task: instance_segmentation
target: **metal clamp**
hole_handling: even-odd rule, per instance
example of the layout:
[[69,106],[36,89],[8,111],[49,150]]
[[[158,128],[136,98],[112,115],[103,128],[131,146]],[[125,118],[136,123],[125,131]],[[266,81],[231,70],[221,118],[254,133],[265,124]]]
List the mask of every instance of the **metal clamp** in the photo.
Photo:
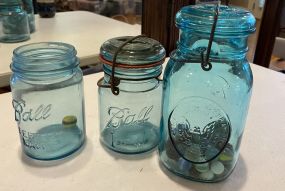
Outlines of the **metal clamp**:
[[201,53],[201,66],[204,71],[210,71],[212,69],[212,65],[210,61],[209,62],[210,56],[212,45],[214,38],[216,28],[219,14],[219,9],[220,5],[218,3],[215,10],[214,21],[214,22],[212,26],[209,42],[207,49],[206,57],[204,57],[204,52],[205,54],[206,50],[202,52]]
[[117,65],[117,64],[116,60],[118,55],[124,46],[125,46],[129,43],[137,39],[143,37],[147,37],[144,35],[140,35],[133,37],[126,41],[120,46],[118,48],[113,57],[112,64],[112,72],[110,78],[110,79],[107,85],[102,85],[102,80],[104,79],[100,79],[97,84],[99,87],[106,88],[110,88],[113,94],[115,95],[119,95],[120,90],[119,90],[118,86],[120,83],[120,79],[116,77],[115,76],[115,68]]

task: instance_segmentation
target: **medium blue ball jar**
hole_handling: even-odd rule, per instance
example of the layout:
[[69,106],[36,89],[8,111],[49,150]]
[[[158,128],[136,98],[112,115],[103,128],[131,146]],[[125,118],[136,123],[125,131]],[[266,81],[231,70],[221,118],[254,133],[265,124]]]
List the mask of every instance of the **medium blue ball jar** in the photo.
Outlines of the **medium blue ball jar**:
[[219,14],[209,60],[212,67],[204,68],[201,63],[205,56],[211,34],[216,6],[203,4],[203,5],[188,6],[181,9],[176,16],[176,25],[181,30],[177,50],[173,51],[165,70],[164,77],[163,110],[161,125],[161,140],[159,146],[160,160],[165,167],[176,174],[192,180],[204,182],[215,182],[220,181],[228,177],[235,167],[238,158],[240,145],[246,120],[252,89],[253,78],[249,63],[246,58],[248,35],[255,31],[255,19],[251,13],[243,9],[225,6],[220,7]]
[[[128,36],[114,38],[107,41],[101,46],[101,60],[103,64],[104,76],[98,83],[99,87],[99,104],[100,126],[100,137],[101,141],[105,146],[114,151],[127,154],[143,153],[156,147],[159,141],[159,130],[161,114],[162,81],[158,79],[162,71],[162,66],[165,56],[165,50],[159,42],[149,38],[144,37],[140,37],[126,44],[123,48],[119,48],[125,43],[133,38]],[[117,53],[116,66],[113,71],[112,67],[114,65],[113,60]],[[115,82],[115,89],[108,88],[113,81]],[[114,73],[114,81],[112,78],[112,70]]]
[[85,126],[84,105],[83,82],[82,72],[79,66],[79,61],[76,55],[76,51],[74,47],[68,44],[55,42],[39,43],[24,45],[14,50],[11,68],[13,72],[10,82],[13,98],[13,105],[15,112],[15,121],[17,122],[23,150],[25,154],[35,159],[44,160],[48,160],[59,159],[69,155],[79,149],[83,144],[85,140]]
[[27,13],[23,9],[21,0],[5,0],[0,2],[0,42],[9,43],[24,41],[29,39],[30,37],[30,32],[28,22],[28,17]]

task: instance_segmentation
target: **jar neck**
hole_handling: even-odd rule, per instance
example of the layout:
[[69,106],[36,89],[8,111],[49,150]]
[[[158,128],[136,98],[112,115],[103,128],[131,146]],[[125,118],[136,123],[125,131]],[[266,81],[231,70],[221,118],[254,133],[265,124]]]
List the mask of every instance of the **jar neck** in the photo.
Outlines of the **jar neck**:
[[[248,49],[247,45],[248,35],[232,36],[224,36],[217,34],[215,34],[210,54],[210,58],[215,59],[223,59],[232,60],[241,59],[245,59]],[[184,29],[180,31],[179,40],[177,43],[178,51],[186,57],[190,56],[191,57],[201,57],[201,53],[205,51],[205,55],[208,47],[210,35],[206,33],[198,33],[193,30],[189,29]]]
[[[120,83],[118,86],[121,92],[122,91],[132,93],[145,92],[153,90],[157,88],[160,84],[160,80],[157,78],[153,77],[153,78],[138,80],[124,79],[120,79]],[[107,84],[110,82],[110,77],[109,75],[105,73],[104,76],[104,83]]]
[[[157,66],[149,68],[123,68],[115,67],[115,77],[121,79],[134,80],[132,81],[148,79],[159,77],[162,72],[162,66],[160,65]],[[111,77],[112,74],[112,66],[105,64],[103,64],[103,67],[104,73]]]
[[77,68],[79,64],[79,60],[76,56],[76,51],[74,47],[70,45],[63,43],[52,42],[50,43],[37,43],[25,45],[18,48],[14,50],[12,62],[11,67],[12,71],[18,76],[22,78],[26,78],[38,80],[54,79],[57,78],[65,77],[73,73],[73,70]]

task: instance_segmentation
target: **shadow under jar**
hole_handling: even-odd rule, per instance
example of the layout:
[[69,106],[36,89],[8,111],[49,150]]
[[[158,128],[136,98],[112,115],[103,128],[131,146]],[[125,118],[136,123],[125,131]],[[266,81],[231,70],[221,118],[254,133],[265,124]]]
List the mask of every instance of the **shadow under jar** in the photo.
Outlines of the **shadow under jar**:
[[215,182],[220,181],[228,177],[235,167],[238,158],[240,145],[246,120],[252,89],[253,78],[249,63],[246,58],[248,35],[255,31],[255,19],[251,13],[243,9],[224,6],[220,7],[214,38],[210,54],[210,63],[213,68],[202,68],[202,57],[206,57],[206,53],[211,33],[216,5],[204,5],[188,6],[183,8],[176,14],[176,24],[180,31],[180,36],[177,49],[173,52],[165,70],[164,77],[163,107],[161,128],[162,136],[159,146],[160,160],[165,167],[176,174],[192,180],[204,182]]
[[81,70],[79,67],[79,61],[76,55],[76,51],[74,47],[63,43],[52,42],[48,43],[39,43],[24,45],[14,50],[11,68],[13,72],[10,83],[13,97],[13,106],[15,110],[15,119],[18,126],[23,152],[34,159],[47,160],[59,159],[69,155],[79,149],[83,144],[85,140],[84,96],[83,93],[83,79]]
[[[120,50],[118,49],[121,45],[132,38],[130,37],[119,37],[106,41],[101,47],[101,53],[100,57],[103,64],[104,76],[98,83],[99,87],[99,103],[100,125],[100,134],[101,142],[110,149],[117,152],[129,154],[142,153],[150,150],[157,146],[160,138],[159,133],[159,127],[161,115],[161,99],[162,89],[161,82],[158,78],[162,71],[162,66],[165,56],[165,51],[162,45],[158,42],[152,39],[144,37],[140,37],[128,43]],[[117,51],[119,51],[114,68],[114,78],[112,78],[112,62]],[[114,92],[110,87],[112,80],[117,82]]]

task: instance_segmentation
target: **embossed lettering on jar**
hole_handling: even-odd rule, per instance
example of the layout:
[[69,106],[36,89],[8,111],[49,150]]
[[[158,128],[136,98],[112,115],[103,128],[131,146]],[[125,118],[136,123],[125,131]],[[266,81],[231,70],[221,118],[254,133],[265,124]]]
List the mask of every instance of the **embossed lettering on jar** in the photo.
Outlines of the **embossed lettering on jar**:
[[251,69],[246,57],[248,35],[255,31],[255,20],[251,12],[238,8],[221,6],[212,47],[210,53],[210,62],[213,66],[208,72],[201,65],[202,60],[201,53],[205,58],[209,42],[216,5],[202,5],[188,6],[181,9],[176,15],[176,24],[180,31],[180,36],[177,49],[173,52],[165,70],[164,77],[163,110],[161,127],[162,137],[159,147],[160,160],[165,167],[178,175],[197,181],[208,182],[218,182],[228,177],[233,170],[238,159],[239,149],[247,114],[252,88],[253,79]]
[[161,82],[158,78],[162,70],[162,65],[165,55],[165,51],[160,43],[152,39],[144,37],[138,38],[124,46],[118,55],[116,60],[115,75],[116,80],[120,83],[116,85],[119,95],[114,95],[111,89],[103,86],[109,86],[111,81],[113,60],[115,53],[122,44],[132,37],[118,37],[105,42],[101,48],[101,60],[103,64],[104,72],[104,78],[98,82],[99,88],[100,128],[101,142],[112,150],[119,152],[128,154],[145,152],[152,149],[157,146],[159,139],[159,126],[161,114],[161,99],[162,89]]
[[24,153],[33,158],[43,160],[49,160],[58,159],[69,155],[79,149],[85,141],[84,99],[83,90],[83,81],[81,69],[79,67],[79,62],[76,56],[76,51],[74,47],[70,45],[62,43],[36,43],[19,47],[14,50],[13,61],[11,67],[13,74],[10,81],[13,97],[13,105],[15,112],[15,119],[18,125],[22,146]]

